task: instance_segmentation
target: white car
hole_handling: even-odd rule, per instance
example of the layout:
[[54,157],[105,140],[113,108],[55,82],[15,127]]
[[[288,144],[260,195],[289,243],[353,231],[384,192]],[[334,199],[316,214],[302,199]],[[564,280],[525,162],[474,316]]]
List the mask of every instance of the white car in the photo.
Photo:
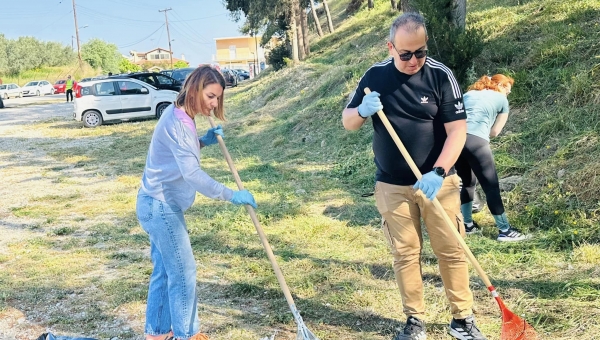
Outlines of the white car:
[[154,117],[159,118],[164,110],[175,101],[178,93],[170,90],[159,90],[144,82],[134,79],[102,79],[79,83],[75,89],[74,111],[73,116],[76,121],[82,121],[85,127],[98,127],[104,122],[114,120],[128,120],[138,118]]
[[49,94],[54,94],[54,89],[53,85],[49,82],[45,80],[40,80],[38,81],[31,81],[21,88],[23,95],[28,96],[32,95],[37,96]]
[[22,97],[23,95],[22,89],[16,84],[12,83],[8,83],[10,84],[6,84],[0,85],[0,95],[4,100],[11,98]]

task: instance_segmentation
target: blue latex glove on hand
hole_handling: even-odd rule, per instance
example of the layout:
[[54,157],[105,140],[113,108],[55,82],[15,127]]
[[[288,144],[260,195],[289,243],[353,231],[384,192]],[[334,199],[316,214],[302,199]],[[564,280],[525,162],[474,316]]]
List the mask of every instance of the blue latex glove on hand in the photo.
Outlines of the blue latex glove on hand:
[[441,188],[443,182],[443,178],[439,175],[433,171],[431,171],[422,176],[421,180],[417,181],[413,188],[416,189],[420,189],[425,195],[429,200],[434,201],[433,200]]
[[361,117],[366,118],[370,117],[378,111],[383,109],[383,107],[379,97],[380,95],[379,93],[374,91],[364,96],[362,102],[358,107],[358,112]]
[[253,196],[248,190],[242,190],[240,191],[236,191],[233,193],[233,197],[231,198],[230,202],[237,205],[241,205],[248,204],[252,206],[252,207],[256,209],[257,205]]
[[217,125],[219,126],[207,130],[207,133],[199,139],[201,143],[205,146],[206,146],[218,143],[218,140],[216,135],[220,135],[223,139],[224,138],[224,134],[221,125]]

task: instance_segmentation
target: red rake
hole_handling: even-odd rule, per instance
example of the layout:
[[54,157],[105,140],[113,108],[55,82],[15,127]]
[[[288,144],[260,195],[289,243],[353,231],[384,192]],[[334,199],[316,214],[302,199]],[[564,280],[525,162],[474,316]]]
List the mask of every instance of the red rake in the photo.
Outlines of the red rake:
[[[442,214],[448,226],[452,231],[469,260],[488,289],[497,302],[502,313],[502,317],[501,340],[538,340],[537,334],[532,326],[508,309],[493,286],[461,235],[447,214],[436,197],[432,202],[437,210]],[[377,113],[383,123],[416,177],[420,180],[422,175],[387,118],[381,109]],[[365,88],[365,93],[370,93],[369,88]]]

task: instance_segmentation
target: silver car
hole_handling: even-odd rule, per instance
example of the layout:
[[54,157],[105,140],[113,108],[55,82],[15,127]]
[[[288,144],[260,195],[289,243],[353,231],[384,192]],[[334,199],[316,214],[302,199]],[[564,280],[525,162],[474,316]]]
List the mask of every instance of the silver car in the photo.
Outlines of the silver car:
[[8,83],[10,84],[6,84],[0,85],[0,96],[5,100],[10,98],[23,97],[23,93],[21,88],[16,84],[12,83]]
[[32,81],[23,86],[22,91],[23,95],[32,95],[37,96],[49,94],[54,94],[54,88],[52,84],[45,80],[41,80],[37,81]]

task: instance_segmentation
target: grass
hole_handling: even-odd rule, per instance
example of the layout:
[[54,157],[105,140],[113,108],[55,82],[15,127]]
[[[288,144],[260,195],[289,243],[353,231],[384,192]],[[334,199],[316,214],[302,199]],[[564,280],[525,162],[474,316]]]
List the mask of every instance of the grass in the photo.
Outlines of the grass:
[[15,83],[23,87],[27,82],[37,80],[47,80],[53,84],[56,81],[60,79],[66,79],[67,75],[72,75],[76,81],[83,78],[96,76],[98,72],[85,63],[83,69],[80,69],[77,62],[69,65],[57,67],[44,67],[37,69],[22,72],[16,76],[12,76],[4,75],[0,76],[5,84],[11,83]]
[[[312,44],[312,57],[295,67],[262,74],[258,79],[227,92],[226,103],[228,121],[224,123],[227,144],[245,186],[255,194],[259,205],[258,216],[308,328],[322,339],[389,339],[403,324],[401,302],[373,198],[360,195],[372,191],[374,168],[370,146],[372,130],[368,125],[356,132],[343,131],[340,120],[346,100],[367,67],[386,56],[384,41],[389,24],[397,14],[389,11],[389,1],[379,0],[374,10],[362,9],[350,18],[343,17],[346,1],[331,1],[337,24],[336,32]],[[469,1],[469,24],[490,28],[486,48],[476,64],[476,73],[507,72],[517,79],[511,98],[511,117],[503,135],[492,143],[501,176],[523,176],[516,189],[503,195],[512,223],[537,235],[532,242],[517,244],[496,243],[493,221],[487,211],[474,215],[485,232],[466,240],[511,310],[527,319],[545,339],[594,339],[599,332],[597,304],[600,299],[598,197],[600,183],[595,170],[598,165],[597,58],[597,20],[600,1],[511,0],[501,4],[487,0]],[[141,337],[150,264],[147,237],[135,218],[135,198],[155,120],[84,129],[75,122],[54,119],[0,130],[0,174],[10,190],[4,188],[3,227],[24,233],[0,247],[0,315],[19,308],[34,322],[58,333],[77,332],[102,338],[132,339]],[[253,225],[243,208],[199,197],[185,215],[197,261],[200,314],[204,329],[215,339],[257,339],[277,334],[277,339],[295,339],[296,327]],[[445,328],[450,316],[434,254],[426,241],[422,260],[430,339],[447,339]],[[470,272],[478,321],[488,339],[499,339],[499,310],[474,272]],[[232,188],[236,185],[218,148],[203,149],[202,167],[212,176]],[[199,131],[209,126],[198,118]]]

